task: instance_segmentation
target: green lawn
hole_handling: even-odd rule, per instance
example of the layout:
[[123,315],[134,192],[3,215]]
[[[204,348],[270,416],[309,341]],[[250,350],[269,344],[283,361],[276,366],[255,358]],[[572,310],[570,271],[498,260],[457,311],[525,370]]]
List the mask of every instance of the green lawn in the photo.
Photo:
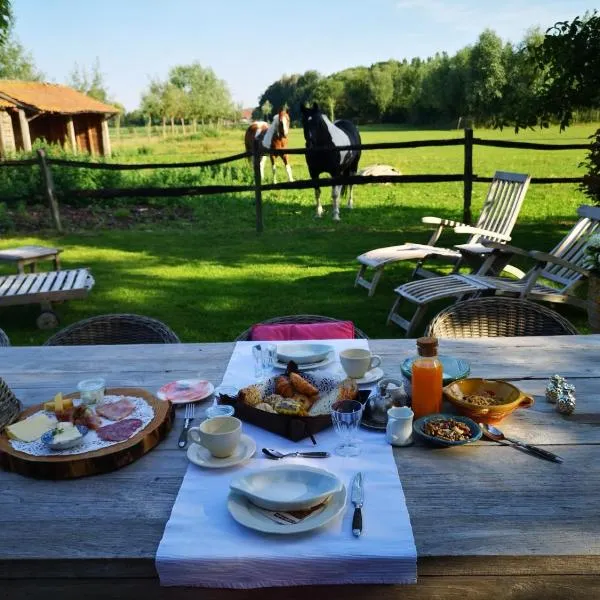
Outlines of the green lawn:
[[[56,306],[63,326],[98,313],[131,312],[157,317],[171,326],[183,341],[229,341],[250,324],[275,315],[295,313],[316,313],[351,319],[372,337],[399,337],[401,330],[384,322],[393,299],[392,288],[408,278],[412,264],[398,264],[388,268],[374,298],[368,299],[365,290],[352,287],[357,267],[355,256],[368,249],[408,241],[426,241],[429,232],[420,223],[421,216],[432,215],[460,219],[462,214],[462,184],[366,185],[355,188],[355,210],[342,209],[342,223],[332,223],[328,190],[322,190],[326,214],[322,220],[314,219],[314,198],[311,190],[268,193],[264,195],[265,233],[257,236],[252,194],[192,199],[197,220],[143,229],[72,231],[61,237],[46,231],[34,237],[14,234],[1,238],[0,248],[22,243],[56,244],[63,248],[63,267],[90,266],[97,282],[89,298]],[[514,243],[527,248],[549,250],[575,220],[576,207],[587,200],[574,185],[531,185],[513,236]],[[242,131],[226,131],[219,137],[185,140],[122,136],[121,143],[113,141],[119,159],[133,162],[194,160],[237,153],[242,149]],[[496,169],[526,172],[534,176],[575,176],[581,174],[582,151],[546,152],[476,147],[474,161],[476,174],[490,177]],[[389,163],[405,174],[462,172],[462,147],[366,151],[360,164]],[[38,306],[1,308],[0,324],[15,345],[41,344],[50,334],[35,329]],[[551,143],[586,142],[596,125],[574,126],[562,134],[555,130],[514,133],[510,131],[476,131],[476,137],[545,141]],[[420,131],[403,128],[370,127],[362,129],[363,143],[456,137],[463,136],[461,131]],[[562,313],[584,330],[586,316],[579,310],[561,308]],[[479,183],[474,187],[473,212],[477,215],[488,185]],[[295,179],[308,177],[302,156],[292,156]],[[291,145],[295,148],[303,145],[301,130],[292,130]],[[145,146],[144,154],[137,154],[136,147]],[[285,176],[280,166],[280,181]]]

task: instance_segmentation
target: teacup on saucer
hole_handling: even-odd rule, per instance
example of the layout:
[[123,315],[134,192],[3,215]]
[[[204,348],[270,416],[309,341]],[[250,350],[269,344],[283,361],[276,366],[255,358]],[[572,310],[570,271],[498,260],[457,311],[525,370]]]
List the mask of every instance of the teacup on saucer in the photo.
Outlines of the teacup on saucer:
[[204,468],[224,468],[233,466],[249,460],[254,454],[256,450],[256,444],[252,437],[245,434],[241,434],[240,440],[236,447],[231,455],[225,458],[218,458],[212,455],[210,451],[206,448],[197,443],[191,443],[187,450],[187,457],[193,463]]

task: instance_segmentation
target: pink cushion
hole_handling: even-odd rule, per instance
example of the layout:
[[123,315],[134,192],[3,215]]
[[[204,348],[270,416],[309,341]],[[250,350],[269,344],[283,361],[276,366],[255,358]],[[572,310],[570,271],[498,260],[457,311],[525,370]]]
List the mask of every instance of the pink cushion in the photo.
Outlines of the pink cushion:
[[326,322],[297,324],[293,323],[285,324],[257,324],[252,327],[251,336],[251,340],[256,341],[278,341],[301,340],[349,339],[354,339],[354,326],[352,321],[338,321],[334,322]]

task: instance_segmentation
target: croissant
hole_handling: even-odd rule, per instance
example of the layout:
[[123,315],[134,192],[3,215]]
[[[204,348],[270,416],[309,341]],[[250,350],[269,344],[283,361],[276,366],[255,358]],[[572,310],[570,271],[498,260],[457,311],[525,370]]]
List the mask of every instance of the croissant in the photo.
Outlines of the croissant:
[[319,390],[299,375],[293,372],[289,374],[291,383],[296,391],[306,396],[315,396],[319,394]]
[[276,378],[275,385],[275,393],[285,398],[291,398],[294,393],[294,389],[289,378],[283,375]]

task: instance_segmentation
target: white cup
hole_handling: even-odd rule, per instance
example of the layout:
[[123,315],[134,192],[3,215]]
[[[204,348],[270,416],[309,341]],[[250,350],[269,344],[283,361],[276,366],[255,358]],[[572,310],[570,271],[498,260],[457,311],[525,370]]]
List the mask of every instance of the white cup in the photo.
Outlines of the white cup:
[[203,446],[208,449],[213,456],[219,458],[225,458],[232,455],[240,441],[242,424],[240,420],[232,416],[217,416],[204,421],[197,427],[190,428],[188,432],[188,440]]
[[388,420],[386,428],[386,439],[391,445],[398,446],[406,446],[412,444],[413,440],[412,436],[413,432],[413,420],[414,412],[408,407],[405,406],[401,407],[393,407],[387,410]]
[[371,354],[370,350],[353,348],[344,350],[339,353],[341,366],[349,377],[355,379],[359,379],[363,377],[367,371],[381,364],[381,356]]

